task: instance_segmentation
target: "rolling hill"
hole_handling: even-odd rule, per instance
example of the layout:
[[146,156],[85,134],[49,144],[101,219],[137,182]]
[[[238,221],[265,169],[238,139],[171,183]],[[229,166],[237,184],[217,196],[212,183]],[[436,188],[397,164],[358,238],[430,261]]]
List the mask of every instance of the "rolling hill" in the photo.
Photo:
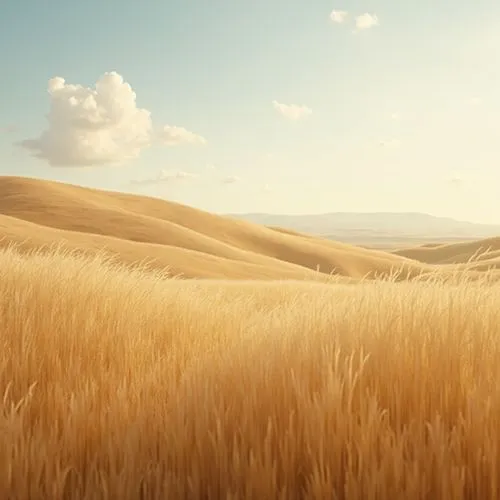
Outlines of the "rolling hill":
[[451,244],[435,244],[398,250],[391,252],[395,255],[403,256],[424,263],[438,265],[446,265],[451,264],[455,265],[466,264],[473,260],[476,268],[490,265],[497,267],[500,257],[500,237],[495,237],[469,242],[463,242]]
[[[430,245],[388,252],[355,247],[287,229],[267,227],[216,215],[162,200],[17,177],[0,177],[0,244],[5,247],[14,243],[21,249],[0,248],[1,387],[0,438],[0,498],[330,498],[336,490],[339,498],[437,498],[443,491],[454,498],[499,498],[496,477],[499,464],[497,449],[500,400],[495,389],[500,369],[499,317],[500,274],[477,272],[499,264],[500,238],[458,244]],[[194,279],[165,279],[165,275],[63,252],[22,252],[56,243],[89,255],[106,250],[123,263],[148,260],[152,266]],[[384,280],[359,280],[364,274],[386,274],[400,267],[404,272]],[[493,251],[468,264],[470,257],[488,247]],[[422,272],[414,282],[402,280]],[[471,284],[471,277],[485,278]]]
[[[361,278],[387,274],[400,270],[401,278],[434,271],[438,265],[442,269],[473,269],[481,271],[493,267],[500,267],[500,238],[440,245],[436,244],[398,250],[391,252],[358,247],[286,228],[264,226],[231,217],[217,215],[180,204],[155,198],[93,189],[57,182],[29,178],[0,176],[0,246],[16,244],[24,251],[59,244],[67,248],[94,254],[104,251],[126,263],[146,262],[154,268],[169,269],[170,274],[184,278],[249,279],[280,280],[285,279],[327,281],[335,274],[340,281],[351,282]],[[469,263],[470,257],[489,247],[493,251]]]
[[357,279],[373,273],[389,273],[396,268],[408,273],[419,273],[428,267],[402,256],[365,249],[296,233],[273,229],[248,222],[220,216],[168,201],[141,196],[92,189],[56,182],[17,177],[0,177],[0,232],[2,246],[18,242],[24,250],[61,242],[67,247],[93,253],[104,249],[126,262],[148,261],[153,267],[169,267],[172,274],[192,278],[257,279],[304,279],[325,280],[332,274]]

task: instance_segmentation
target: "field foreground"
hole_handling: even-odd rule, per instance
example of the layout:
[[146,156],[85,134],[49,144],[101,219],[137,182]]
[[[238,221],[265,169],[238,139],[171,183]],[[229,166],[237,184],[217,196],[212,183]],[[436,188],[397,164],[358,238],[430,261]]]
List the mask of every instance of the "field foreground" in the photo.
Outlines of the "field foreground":
[[17,499],[332,499],[495,499],[500,497],[500,393],[496,386],[500,376],[500,283],[477,280],[449,283],[439,279],[422,282],[369,282],[351,285],[297,281],[275,282],[165,279],[159,272],[127,268],[100,258],[57,253],[22,254],[9,247],[0,252],[0,392],[0,498]]

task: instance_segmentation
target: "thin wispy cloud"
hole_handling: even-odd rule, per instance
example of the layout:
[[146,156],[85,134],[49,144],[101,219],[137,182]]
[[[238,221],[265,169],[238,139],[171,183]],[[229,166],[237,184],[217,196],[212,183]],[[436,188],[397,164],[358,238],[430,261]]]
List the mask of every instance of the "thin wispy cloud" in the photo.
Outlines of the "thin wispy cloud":
[[456,171],[451,171],[449,176],[443,179],[446,184],[454,189],[465,188],[469,185],[472,179],[469,172],[465,171],[455,170]]
[[183,143],[192,144],[198,144],[203,145],[207,143],[207,140],[203,137],[199,135],[189,131],[182,127],[175,126],[165,125],[159,134],[159,138],[165,145],[170,146],[175,146]]
[[10,135],[16,133],[17,131],[17,127],[13,125],[9,125],[1,127],[0,128],[0,134]]
[[309,115],[312,114],[312,110],[308,107],[303,105],[289,104],[284,104],[274,100],[272,103],[276,111],[278,111],[281,115],[290,120],[296,121]]
[[221,182],[224,184],[233,184],[238,182],[242,180],[237,176],[231,175],[223,178]]
[[348,13],[347,11],[339,10],[333,10],[330,15],[330,19],[335,23],[342,24],[346,21],[348,17]]
[[360,15],[355,18],[355,32],[366,30],[379,25],[379,20],[377,15],[368,13],[363,13],[365,14]]
[[267,152],[269,153],[264,153],[260,158],[261,160],[266,161],[275,161],[279,160],[280,156],[278,153],[274,152]]
[[193,179],[198,177],[198,175],[193,173],[183,171],[175,170],[169,170],[163,169],[156,177],[143,179],[135,179],[131,181],[131,184],[138,185],[154,185],[166,183],[170,183],[174,181]]

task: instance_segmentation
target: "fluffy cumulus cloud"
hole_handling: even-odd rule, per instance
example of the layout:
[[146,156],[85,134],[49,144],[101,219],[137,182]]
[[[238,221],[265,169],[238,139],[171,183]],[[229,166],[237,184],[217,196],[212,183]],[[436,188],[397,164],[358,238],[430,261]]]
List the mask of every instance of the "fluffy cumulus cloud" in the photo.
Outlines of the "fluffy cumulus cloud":
[[183,143],[196,144],[206,144],[207,140],[203,137],[187,130],[181,127],[165,125],[162,129],[159,135],[160,140],[167,146],[173,146],[178,145]]
[[47,127],[38,138],[23,140],[20,145],[30,151],[32,155],[46,161],[52,166],[77,167],[84,166],[117,165],[125,163],[138,157],[143,149],[155,142],[170,145],[182,143],[206,143],[205,139],[180,127],[166,126],[158,133],[154,133],[150,112],[137,106],[136,94],[117,72],[104,73],[93,88],[67,83],[62,77],[53,77],[48,84],[48,91],[50,98],[50,108]]
[[348,11],[337,10],[333,10],[330,15],[330,19],[334,22],[340,24],[344,23],[347,19],[348,15]]
[[359,31],[365,30],[379,25],[379,20],[377,15],[366,13],[357,16],[355,20],[356,30]]
[[288,119],[293,120],[298,120],[312,113],[312,110],[306,106],[301,106],[293,104],[284,104],[274,100],[272,103],[275,109],[283,116]]
[[174,181],[184,180],[196,178],[197,176],[196,174],[188,172],[176,170],[170,170],[162,169],[158,175],[152,178],[144,179],[132,180],[131,183],[137,185],[153,185],[173,182]]
[[21,144],[35,156],[46,161],[53,166],[84,166],[114,164],[120,164],[137,157],[143,148],[149,146],[151,137],[152,125],[149,111],[137,107],[135,93],[117,72],[111,72],[103,75],[97,82],[94,89],[79,85],[69,84],[61,77],[49,79],[48,90],[50,97],[50,110],[48,116],[48,125],[38,138],[25,140]]

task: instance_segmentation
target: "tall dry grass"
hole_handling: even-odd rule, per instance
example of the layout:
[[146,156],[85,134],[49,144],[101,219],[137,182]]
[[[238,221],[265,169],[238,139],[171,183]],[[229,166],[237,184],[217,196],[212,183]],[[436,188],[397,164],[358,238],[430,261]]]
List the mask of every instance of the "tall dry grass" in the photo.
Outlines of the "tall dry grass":
[[140,269],[126,269],[105,260],[60,253],[23,256],[10,248],[0,254],[0,439],[0,498],[10,499],[333,499],[499,499],[500,380],[500,285],[483,281],[451,283],[438,279],[408,283],[382,282],[352,286],[294,282],[272,283],[237,283],[168,280],[160,274]]

